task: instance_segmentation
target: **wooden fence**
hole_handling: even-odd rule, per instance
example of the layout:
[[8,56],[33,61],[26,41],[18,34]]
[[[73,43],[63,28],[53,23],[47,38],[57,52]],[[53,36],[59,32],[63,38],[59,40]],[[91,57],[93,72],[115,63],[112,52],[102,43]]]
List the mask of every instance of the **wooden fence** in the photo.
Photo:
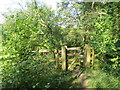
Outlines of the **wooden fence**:
[[[89,68],[94,64],[94,57],[95,59],[94,49],[88,45],[85,45],[85,47],[74,47],[68,48],[67,46],[63,46],[62,45],[61,50],[54,49],[56,50],[51,54],[54,54],[54,59],[56,64],[56,68],[58,68],[59,64],[59,61],[62,61],[62,71],[67,71],[67,70],[72,68],[72,66],[74,66],[76,64],[80,65],[82,61],[84,67]],[[38,52],[43,53],[49,53],[49,51],[47,50],[41,50]],[[73,58],[70,58],[71,57]]]
[[[62,50],[61,53],[62,51],[62,56],[61,54],[62,60],[62,71],[68,71],[66,70],[71,69],[72,65],[76,64],[80,64],[81,61],[83,61],[83,65],[88,68],[90,68],[94,63],[94,57],[95,57],[94,53],[94,49],[92,49],[89,45],[85,45],[85,47],[77,47],[67,48],[67,46],[63,46],[61,50]],[[55,61],[56,59],[56,68],[58,65],[58,57],[56,57]],[[68,58],[71,56],[75,57],[71,59]],[[71,51],[75,51],[72,53],[67,53]],[[77,58],[80,56],[82,56],[82,58]],[[74,63],[77,62],[78,61],[78,63]],[[70,64],[68,64],[69,61]],[[80,52],[75,52],[78,51]]]

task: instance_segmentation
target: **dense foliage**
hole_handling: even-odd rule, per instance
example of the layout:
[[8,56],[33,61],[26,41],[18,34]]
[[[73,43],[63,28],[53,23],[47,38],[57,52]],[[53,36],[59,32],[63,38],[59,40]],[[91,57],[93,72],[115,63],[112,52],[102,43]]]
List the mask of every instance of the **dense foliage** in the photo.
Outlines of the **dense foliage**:
[[70,77],[72,76],[72,73],[62,73],[61,70],[56,70],[54,67],[54,62],[47,61],[49,60],[53,57],[50,55],[49,56],[39,57],[39,59],[29,60],[24,61],[21,63],[19,63],[13,62],[13,58],[12,60],[8,60],[3,63],[4,64],[3,67],[4,68],[3,71],[3,76],[4,76],[2,85],[4,86],[2,87],[11,88],[62,88],[61,84],[65,84],[66,86],[65,82],[67,83],[73,78],[74,80],[74,77]]
[[[96,77],[96,82],[90,87],[103,88],[119,88],[119,82],[120,76],[119,72],[120,60],[120,35],[119,31],[120,15],[119,16],[120,10],[120,5],[119,7],[120,2],[110,2],[106,3],[96,2],[93,5],[90,1],[86,3],[67,0],[64,2],[58,3],[58,11],[56,12],[52,10],[46,6],[41,4],[38,8],[33,4],[29,4],[26,10],[20,10],[12,12],[5,14],[6,20],[2,26],[2,58],[2,62],[3,77],[3,81],[2,85],[6,88],[8,87],[13,88],[29,88],[27,87],[34,88],[52,88],[50,87],[60,88],[64,86],[69,87],[68,83],[70,83],[70,80],[74,80],[71,73],[64,73],[54,68],[55,63],[49,61],[54,57],[51,55],[46,56],[42,54],[38,54],[39,49],[47,49],[52,52],[55,48],[60,49],[62,45],[66,45],[69,47],[74,46],[83,46],[87,44],[91,45],[95,50],[95,52],[98,56],[95,58],[99,60],[99,62],[95,62],[94,69],[102,69],[101,73],[101,77]],[[91,76],[93,82],[95,78]],[[112,83],[115,85],[111,87]],[[105,79],[107,80],[102,80]]]
[[[102,61],[104,61],[108,64],[110,64],[110,68],[115,70],[117,72],[119,71],[120,55],[120,48],[119,43],[120,45],[120,36],[119,29],[120,17],[119,12],[120,14],[120,5],[119,7],[120,2],[111,2],[101,3],[95,2],[93,8],[91,2],[85,3],[76,2],[67,0],[66,2],[63,2],[57,5],[60,7],[59,11],[62,11],[61,16],[65,16],[61,19],[64,20],[65,18],[65,22],[61,24],[64,25],[66,25],[67,29],[65,28],[65,32],[68,33],[65,39],[69,38],[67,42],[66,40],[68,46],[71,45],[78,46],[88,44],[95,48],[96,49],[95,52],[96,53],[98,54],[97,58]],[[70,31],[68,32],[67,30],[68,30]]]

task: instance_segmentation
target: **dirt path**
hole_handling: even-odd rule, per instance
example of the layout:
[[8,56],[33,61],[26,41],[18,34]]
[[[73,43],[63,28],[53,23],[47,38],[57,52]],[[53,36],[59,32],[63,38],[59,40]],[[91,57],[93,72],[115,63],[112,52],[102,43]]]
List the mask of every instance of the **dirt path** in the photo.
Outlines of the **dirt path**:
[[88,78],[86,74],[81,74],[78,78],[78,79],[80,82],[83,88],[88,88],[87,82],[88,84]]
[[83,73],[72,82],[72,86],[69,88],[89,88],[88,83],[88,78],[87,74]]

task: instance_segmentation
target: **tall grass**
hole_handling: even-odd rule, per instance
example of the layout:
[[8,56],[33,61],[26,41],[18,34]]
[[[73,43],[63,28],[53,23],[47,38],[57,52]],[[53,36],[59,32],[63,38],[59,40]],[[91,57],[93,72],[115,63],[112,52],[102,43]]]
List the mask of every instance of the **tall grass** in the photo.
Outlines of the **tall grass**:
[[93,70],[92,73],[89,74],[88,84],[90,88],[120,88],[120,77],[118,77],[120,76],[116,77],[109,73],[112,71],[105,72],[105,71],[101,69],[96,69],[98,70]]

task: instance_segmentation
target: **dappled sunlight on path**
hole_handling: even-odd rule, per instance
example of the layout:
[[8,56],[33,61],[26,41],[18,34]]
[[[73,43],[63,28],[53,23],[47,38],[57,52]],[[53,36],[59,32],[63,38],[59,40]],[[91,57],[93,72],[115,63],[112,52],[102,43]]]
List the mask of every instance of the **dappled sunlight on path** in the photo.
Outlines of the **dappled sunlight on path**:
[[72,82],[72,86],[68,87],[71,88],[88,88],[88,83],[87,85],[88,81],[88,78],[86,74],[83,73]]

